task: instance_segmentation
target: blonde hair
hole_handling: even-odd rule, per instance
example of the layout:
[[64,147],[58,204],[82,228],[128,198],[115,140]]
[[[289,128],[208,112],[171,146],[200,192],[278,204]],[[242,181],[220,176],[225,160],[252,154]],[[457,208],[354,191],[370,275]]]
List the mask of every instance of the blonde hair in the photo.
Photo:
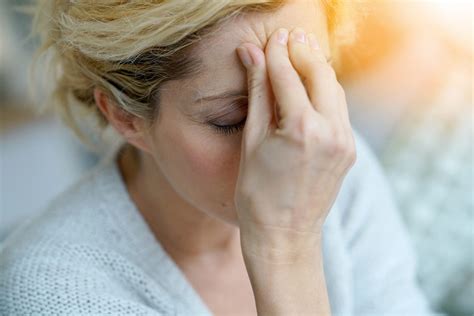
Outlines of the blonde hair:
[[[191,1],[171,0],[139,1],[105,0],[98,1],[82,0],[71,1],[61,0],[39,0],[34,12],[33,33],[40,35],[41,44],[36,54],[34,66],[42,65],[51,76],[52,89],[47,95],[47,105],[57,110],[64,121],[86,145],[93,145],[81,130],[78,119],[91,113],[101,132],[107,125],[107,120],[95,104],[93,92],[96,87],[104,91],[109,99],[127,113],[154,122],[159,114],[159,88],[166,81],[182,79],[200,70],[200,62],[190,52],[193,43],[210,34],[222,23],[240,14],[251,11],[268,12],[280,8],[286,0],[195,0]],[[352,25],[347,5],[341,0],[313,0],[323,2],[326,12],[332,55],[337,58],[338,46],[352,38]]]

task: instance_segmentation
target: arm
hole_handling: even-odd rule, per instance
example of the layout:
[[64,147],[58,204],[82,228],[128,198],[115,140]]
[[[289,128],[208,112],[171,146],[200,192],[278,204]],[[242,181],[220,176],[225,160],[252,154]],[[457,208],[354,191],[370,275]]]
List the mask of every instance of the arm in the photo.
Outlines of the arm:
[[243,133],[239,173],[236,186],[235,203],[239,222],[242,251],[253,289],[259,315],[329,315],[330,310],[323,270],[321,251],[322,226],[339,190],[345,175],[355,161],[355,149],[343,91],[336,79],[334,71],[326,61],[322,50],[316,44],[315,34],[308,34],[306,42],[299,40],[298,32],[304,36],[303,29],[293,29],[288,40],[288,32],[282,28],[282,33],[277,31],[272,34],[265,47],[265,54],[253,44],[246,45],[246,51],[252,54],[252,58],[246,58],[244,50],[238,52],[247,69],[249,92],[249,108],[245,127]]
[[[98,248],[42,239],[36,243],[26,239],[19,242],[10,244],[0,255],[0,315],[99,315],[103,314],[118,315],[130,314],[137,315],[152,315],[156,316],[174,314],[175,310],[165,304],[153,308],[140,294],[127,278],[115,269],[121,265],[116,263],[126,263],[122,259],[110,252],[105,252]],[[161,289],[157,289],[153,292],[163,294],[162,301],[166,301],[166,292]],[[130,271],[135,267],[123,265],[125,271]]]
[[[260,246],[252,240],[246,240],[246,234],[241,235],[241,241],[244,259],[254,293],[258,315],[331,315],[324,274],[321,243],[320,237],[308,244],[306,239],[300,243],[292,242],[293,247],[288,247],[288,251],[273,251],[269,250],[266,243]],[[282,240],[274,240],[272,244],[283,244]],[[295,247],[296,243],[300,246]]]

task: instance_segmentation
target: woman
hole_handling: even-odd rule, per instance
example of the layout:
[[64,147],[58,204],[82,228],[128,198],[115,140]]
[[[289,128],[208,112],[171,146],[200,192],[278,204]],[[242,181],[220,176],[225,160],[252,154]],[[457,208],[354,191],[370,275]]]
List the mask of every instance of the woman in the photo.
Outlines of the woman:
[[92,313],[170,315],[232,315],[389,314],[426,314],[427,306],[415,283],[413,256],[381,170],[367,146],[351,132],[344,95],[326,58],[336,53],[343,25],[338,24],[346,9],[340,1],[170,1],[154,3],[121,2],[97,5],[86,1],[45,3],[37,12],[37,27],[43,31],[43,49],[51,51],[56,72],[55,99],[71,123],[75,118],[74,109],[90,108],[123,137],[123,142],[90,173],[55,200],[45,212],[10,236],[2,255],[0,310],[6,314],[88,314]]

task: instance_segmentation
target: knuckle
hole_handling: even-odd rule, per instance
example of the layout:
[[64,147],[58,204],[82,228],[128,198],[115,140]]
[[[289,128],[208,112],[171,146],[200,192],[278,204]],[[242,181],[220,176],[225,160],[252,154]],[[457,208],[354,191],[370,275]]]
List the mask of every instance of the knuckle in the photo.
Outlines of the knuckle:
[[291,137],[296,141],[301,144],[305,144],[307,137],[307,128],[308,130],[307,124],[308,126],[307,120],[304,115],[296,115],[296,114],[291,117],[288,118],[288,122],[291,126],[290,131],[291,129]]
[[325,140],[324,144],[326,149],[327,154],[331,157],[335,157],[333,158],[344,156],[346,151],[347,147],[345,140],[341,132],[337,130],[333,130],[330,134]]
[[354,163],[357,158],[357,148],[354,136],[353,137],[352,130],[350,134],[351,138],[350,140],[351,148],[351,152],[353,159],[354,157]]
[[318,122],[313,115],[309,114],[303,114],[300,119],[299,126],[299,131],[301,138],[305,143],[305,144],[309,144],[320,143],[322,135],[321,134],[321,129]]
[[320,135],[319,127],[316,121],[313,116],[309,115],[302,115],[301,120],[301,128],[305,136],[310,139],[319,139]]
[[332,142],[332,144],[331,149],[330,149],[333,156],[339,156],[337,157],[344,156],[346,153],[346,147],[347,149],[345,142],[342,141],[338,139]]
[[310,147],[312,143],[319,141],[320,135],[318,131],[318,127],[313,117],[308,116],[303,113],[297,113],[286,117],[285,125],[286,129],[285,135],[291,140],[293,144],[302,149],[305,150]]
[[348,166],[351,167],[354,165],[357,159],[357,152],[354,144],[351,142],[349,146],[347,148],[346,154],[347,156]]

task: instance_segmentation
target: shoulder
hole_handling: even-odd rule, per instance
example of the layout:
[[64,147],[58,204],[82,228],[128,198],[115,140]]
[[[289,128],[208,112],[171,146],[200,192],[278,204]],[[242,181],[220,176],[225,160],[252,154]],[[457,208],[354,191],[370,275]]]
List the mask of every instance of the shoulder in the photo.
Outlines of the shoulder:
[[74,313],[99,313],[103,312],[120,313],[134,313],[147,314],[151,311],[143,301],[136,298],[140,286],[133,290],[132,283],[146,278],[142,277],[143,271],[118,248],[120,232],[106,211],[105,207],[114,207],[103,197],[107,190],[113,190],[114,186],[109,183],[113,178],[110,164],[99,164],[84,175],[81,179],[58,196],[39,214],[22,225],[7,238],[1,248],[0,265],[0,315]]
[[0,272],[3,276],[13,265],[28,263],[50,256],[63,256],[71,252],[71,246],[87,244],[95,227],[101,225],[100,199],[98,197],[99,178],[103,170],[96,167],[85,174],[76,182],[50,201],[46,208],[24,222],[6,238],[1,246],[1,255],[0,264],[2,268]]
[[408,233],[402,219],[389,182],[382,166],[377,157],[363,137],[354,131],[357,154],[356,162],[346,176],[339,192],[337,214],[337,224],[340,228],[346,242],[346,246],[351,252],[360,254],[366,251],[365,255],[369,255],[379,247],[385,247],[388,243],[394,244],[401,243],[407,252],[411,251],[408,240]]
[[341,189],[341,198],[339,224],[341,228],[345,246],[350,257],[353,278],[354,300],[354,308],[357,313],[370,314],[392,313],[397,314],[424,315],[428,314],[427,303],[416,283],[416,259],[408,233],[401,217],[395,200],[392,193],[391,186],[379,161],[367,143],[359,134],[355,133],[357,156],[357,161],[349,172]]
[[83,240],[85,235],[84,230],[94,229],[94,226],[103,224],[100,211],[102,202],[100,194],[101,188],[101,182],[107,173],[107,166],[100,164],[87,172],[76,182],[61,193],[48,203],[47,207],[27,220],[10,235],[5,240],[2,247],[3,253],[28,245],[36,245],[41,242],[48,239],[61,240],[70,240],[79,237]]

